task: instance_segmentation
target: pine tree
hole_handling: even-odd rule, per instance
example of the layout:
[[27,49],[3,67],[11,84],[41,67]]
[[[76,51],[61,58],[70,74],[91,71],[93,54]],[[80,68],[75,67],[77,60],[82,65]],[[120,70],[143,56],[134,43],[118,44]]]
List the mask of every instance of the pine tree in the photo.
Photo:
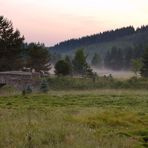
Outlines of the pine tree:
[[142,67],[142,63],[141,59],[133,59],[131,62],[132,68],[132,70],[135,74],[137,78],[138,74],[138,73]]
[[125,49],[124,58],[123,63],[124,61],[124,69],[129,70],[131,66],[131,61],[133,57],[133,49],[130,47],[129,47]]
[[27,94],[28,94],[32,93],[32,89],[30,85],[27,85],[26,90],[25,90]]
[[101,59],[99,55],[100,54],[95,53],[93,57],[91,62],[92,66],[99,67],[101,64]]
[[77,74],[81,75],[85,75],[89,66],[88,65],[87,61],[86,60],[87,56],[84,54],[84,50],[82,49],[80,49],[76,51],[75,56],[73,60],[74,73]]
[[48,83],[46,79],[43,79],[41,83],[40,88],[41,92],[46,93],[49,91],[49,87]]
[[59,60],[55,65],[55,74],[57,75],[61,75],[65,76],[70,74],[70,65],[64,60]]
[[111,68],[111,64],[110,63],[111,59],[111,55],[109,51],[108,50],[104,58],[104,66],[107,68]]
[[2,16],[0,16],[0,71],[17,70],[21,68],[22,66],[22,58],[21,56],[22,48],[24,37],[21,37],[20,32],[18,30],[14,30],[13,26],[11,21],[8,20]]
[[144,53],[142,57],[142,61],[143,65],[141,69],[141,76],[146,77],[148,77],[148,48],[146,48],[146,51],[145,49]]
[[50,60],[50,56],[49,51],[45,48],[44,44],[36,43],[38,44],[34,43],[30,43],[32,44],[29,44],[27,48],[28,50],[28,57],[27,66],[33,69],[34,69],[39,72],[40,71],[49,71],[51,67],[50,66],[49,62]]
[[104,62],[106,67],[114,70],[121,70],[123,67],[123,54],[121,50],[122,49],[119,49],[115,47],[114,46],[111,50],[111,52],[108,51],[105,57],[105,61]]
[[69,68],[69,73],[72,77],[73,73],[73,67],[72,60],[70,60],[69,56],[66,56],[65,59],[64,59],[67,64],[68,64]]

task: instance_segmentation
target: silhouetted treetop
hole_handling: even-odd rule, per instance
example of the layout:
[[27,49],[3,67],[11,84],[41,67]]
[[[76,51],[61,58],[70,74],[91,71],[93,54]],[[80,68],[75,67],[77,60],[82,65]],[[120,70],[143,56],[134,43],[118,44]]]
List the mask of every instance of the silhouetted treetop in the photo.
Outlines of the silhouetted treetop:
[[118,39],[119,38],[131,35],[135,33],[146,32],[148,32],[148,26],[143,26],[139,28],[135,29],[134,28],[133,26],[127,26],[129,27],[125,27],[118,29],[107,31],[92,35],[83,37],[81,38],[76,39],[72,39],[65,41],[61,42],[57,44],[53,47],[49,48],[52,50],[62,50],[63,53],[64,51],[78,48],[86,46],[93,44],[99,44],[97,43],[107,42]]
[[11,21],[8,20],[2,16],[0,16],[0,71],[12,70],[16,70],[20,68],[21,68],[21,61],[22,63],[21,56],[22,49],[24,38],[24,37],[19,34],[21,33],[17,30],[14,30],[13,26]]

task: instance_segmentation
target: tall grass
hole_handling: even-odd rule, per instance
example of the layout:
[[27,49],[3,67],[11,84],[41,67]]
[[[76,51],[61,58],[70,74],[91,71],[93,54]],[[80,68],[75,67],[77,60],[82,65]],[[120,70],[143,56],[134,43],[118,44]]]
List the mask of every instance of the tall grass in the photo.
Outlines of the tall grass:
[[6,86],[0,87],[0,96],[4,96],[9,95],[10,96],[11,95],[15,95],[20,93],[19,90],[16,89],[12,86],[4,85]]
[[138,79],[134,77],[131,78],[127,80],[120,80],[109,77],[100,77],[96,78],[96,80],[94,83],[93,79],[89,78],[81,78],[63,77],[55,77],[53,78],[48,78],[49,88],[52,90],[70,90],[78,90],[101,89],[148,89],[148,79],[144,79],[140,78]]
[[10,96],[0,96],[0,147],[5,148],[10,148],[14,147],[23,148],[39,148],[43,147],[52,148],[91,148],[124,148],[145,147],[147,146],[148,128],[148,92],[143,90],[134,91],[122,90],[94,90],[90,91],[51,91],[47,94],[33,94],[25,96],[18,95]]

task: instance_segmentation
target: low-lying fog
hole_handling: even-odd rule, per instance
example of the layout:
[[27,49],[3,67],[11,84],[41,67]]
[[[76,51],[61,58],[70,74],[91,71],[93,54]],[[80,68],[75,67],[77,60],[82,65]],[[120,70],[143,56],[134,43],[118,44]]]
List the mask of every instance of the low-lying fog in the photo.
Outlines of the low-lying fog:
[[[127,79],[135,75],[134,74],[132,71],[122,71],[124,70],[120,71],[116,71],[108,69],[102,68],[101,69],[93,68],[94,73],[95,72],[100,76],[104,76],[104,75],[108,76],[110,74],[115,78],[120,78]],[[50,71],[50,74],[54,74],[54,67],[52,64],[52,67]]]
[[134,74],[132,71],[122,71],[124,70],[120,71],[115,71],[103,68],[104,69],[99,69],[93,68],[94,73],[95,72],[100,76],[104,76],[104,75],[108,76],[110,73],[113,77],[118,78],[126,78],[124,79],[129,78],[135,75]]

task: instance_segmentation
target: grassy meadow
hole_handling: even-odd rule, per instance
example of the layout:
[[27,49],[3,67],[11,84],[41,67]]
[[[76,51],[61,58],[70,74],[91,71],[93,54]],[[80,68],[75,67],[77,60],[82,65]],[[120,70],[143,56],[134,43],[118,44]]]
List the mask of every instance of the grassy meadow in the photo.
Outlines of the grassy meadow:
[[4,94],[0,96],[0,147],[3,148],[144,148],[148,147],[148,90],[139,90],[115,89],[97,89],[95,90],[68,90],[50,91],[46,94],[37,93],[23,96],[18,92],[10,91],[9,95]]
[[147,89],[148,89],[148,79],[141,78],[131,77],[124,79],[126,78],[120,78],[116,77],[116,78],[108,76],[100,76],[102,77],[97,77],[94,83],[93,78],[89,78],[81,77],[83,78],[75,77],[51,77],[47,79],[48,81],[50,90],[87,90],[104,89],[132,89],[137,90],[142,89],[140,90]]

